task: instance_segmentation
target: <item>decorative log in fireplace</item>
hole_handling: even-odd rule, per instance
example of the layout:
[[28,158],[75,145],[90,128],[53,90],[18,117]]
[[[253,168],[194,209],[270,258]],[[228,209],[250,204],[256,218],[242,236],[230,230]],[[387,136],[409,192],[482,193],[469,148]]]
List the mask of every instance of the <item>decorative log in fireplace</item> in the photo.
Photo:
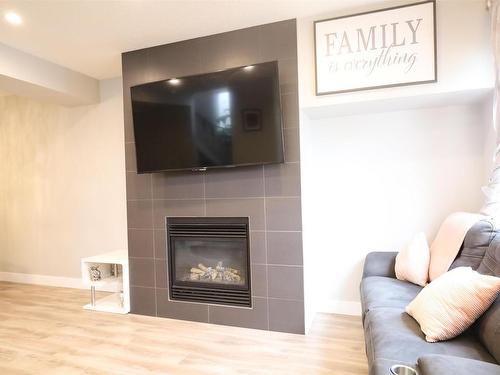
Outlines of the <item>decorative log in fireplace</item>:
[[169,287],[170,299],[175,300],[251,307],[251,299],[249,237],[248,218],[234,217],[199,217],[195,218],[181,217],[167,217],[167,224],[168,264],[169,274]]

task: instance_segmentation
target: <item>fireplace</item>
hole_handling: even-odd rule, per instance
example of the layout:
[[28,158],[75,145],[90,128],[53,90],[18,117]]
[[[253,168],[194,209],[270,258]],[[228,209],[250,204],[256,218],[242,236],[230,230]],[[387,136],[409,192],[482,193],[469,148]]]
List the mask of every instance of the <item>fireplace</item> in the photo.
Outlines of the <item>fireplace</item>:
[[215,218],[211,217],[198,217],[194,218],[180,217],[167,217],[167,231],[169,283],[170,300],[175,300],[219,304],[247,307],[251,307],[251,297],[250,266],[248,218],[234,217]]

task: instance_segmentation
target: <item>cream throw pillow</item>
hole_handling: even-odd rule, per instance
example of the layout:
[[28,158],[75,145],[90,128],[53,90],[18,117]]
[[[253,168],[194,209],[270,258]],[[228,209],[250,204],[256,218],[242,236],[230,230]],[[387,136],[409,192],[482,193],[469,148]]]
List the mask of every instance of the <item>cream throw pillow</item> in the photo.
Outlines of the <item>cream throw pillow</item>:
[[432,281],[448,271],[459,252],[468,231],[476,223],[480,220],[485,218],[484,215],[461,212],[457,212],[448,216],[441,225],[437,234],[430,247],[430,251],[429,280]]
[[430,250],[424,233],[419,233],[414,238],[412,242],[404,249],[400,251],[396,257],[395,267],[395,271],[397,279],[410,282],[422,286],[427,285],[430,260]]
[[455,337],[467,329],[478,318],[484,313],[495,300],[500,290],[500,278],[492,276],[480,274],[469,267],[458,267],[444,274],[426,286],[406,308],[406,312],[414,318],[420,325],[422,331],[426,336],[428,342],[447,340]]

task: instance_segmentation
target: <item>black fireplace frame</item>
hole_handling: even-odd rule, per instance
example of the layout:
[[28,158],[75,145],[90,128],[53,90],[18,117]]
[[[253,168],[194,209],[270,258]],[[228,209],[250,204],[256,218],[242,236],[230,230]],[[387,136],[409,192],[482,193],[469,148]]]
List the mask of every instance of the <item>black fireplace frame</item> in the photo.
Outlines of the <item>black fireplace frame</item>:
[[[249,227],[249,217],[167,217],[166,222],[168,285],[170,300],[187,301],[192,302],[247,307],[252,307],[251,292],[251,273]],[[187,239],[214,238],[224,241],[229,241],[233,238],[244,238],[246,242],[246,281],[245,285],[220,284],[195,281],[186,281],[176,280],[175,273],[175,239],[180,237]]]

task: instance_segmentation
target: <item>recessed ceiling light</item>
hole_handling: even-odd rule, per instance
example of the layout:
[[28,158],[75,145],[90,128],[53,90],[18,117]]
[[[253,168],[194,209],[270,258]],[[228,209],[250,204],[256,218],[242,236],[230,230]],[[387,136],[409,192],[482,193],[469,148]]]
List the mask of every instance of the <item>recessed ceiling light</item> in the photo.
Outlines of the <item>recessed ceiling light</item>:
[[23,21],[21,16],[18,14],[12,11],[9,12],[8,12],[4,15],[4,19],[9,23],[13,25],[18,25],[22,24]]
[[176,78],[171,78],[173,79],[168,80],[169,83],[173,85],[178,85],[180,82],[180,80]]

